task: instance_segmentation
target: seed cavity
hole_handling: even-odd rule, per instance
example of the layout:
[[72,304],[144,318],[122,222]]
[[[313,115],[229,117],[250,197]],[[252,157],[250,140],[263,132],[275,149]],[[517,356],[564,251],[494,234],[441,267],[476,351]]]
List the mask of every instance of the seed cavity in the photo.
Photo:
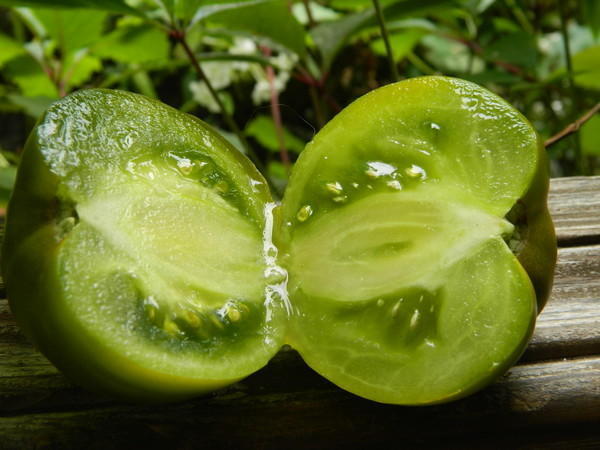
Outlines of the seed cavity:
[[230,321],[235,322],[239,321],[241,318],[241,312],[234,306],[232,305],[227,308],[227,317],[228,317]]
[[395,319],[398,315],[399,310],[403,299],[401,299],[396,303],[395,303],[391,310],[391,316]]
[[223,194],[227,193],[229,189],[229,185],[226,181],[222,180],[221,180],[216,183],[215,182],[214,188],[218,193]]
[[419,320],[420,313],[418,309],[416,309],[412,315],[410,321],[410,326],[411,328],[415,328],[416,327]]
[[169,334],[173,336],[176,336],[183,335],[183,332],[175,322],[169,319],[165,319],[165,320],[163,324],[163,329]]

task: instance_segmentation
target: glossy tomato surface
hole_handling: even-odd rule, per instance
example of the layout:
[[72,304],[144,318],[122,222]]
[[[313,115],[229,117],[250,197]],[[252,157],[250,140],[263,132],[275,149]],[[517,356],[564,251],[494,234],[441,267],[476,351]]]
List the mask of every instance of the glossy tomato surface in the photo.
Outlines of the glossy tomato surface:
[[2,262],[10,304],[20,325],[48,358],[71,378],[90,388],[141,401],[166,401],[194,396],[232,383],[264,366],[284,342],[290,343],[316,371],[348,391],[379,402],[412,405],[439,403],[468,395],[502,374],[522,354],[551,286],[557,245],[546,203],[548,179],[544,150],[529,122],[502,99],[472,83],[445,77],[422,77],[379,88],[351,104],[318,133],[297,161],[281,206],[276,208],[264,180],[252,164],[203,122],[142,96],[116,91],[84,90],[55,103],[38,123],[27,144],[9,208]]
[[281,229],[277,241],[285,248],[289,295],[294,308],[289,340],[311,367],[346,390],[380,402],[416,405],[444,402],[474,392],[504,372],[521,355],[532,332],[539,303],[543,304],[549,292],[556,255],[556,243],[546,204],[548,177],[545,158],[536,132],[522,115],[494,94],[470,82],[444,77],[424,77],[404,81],[372,91],[346,108],[317,134],[296,163],[283,203]]
[[9,209],[3,253],[3,267],[10,305],[19,323],[43,353],[71,378],[93,389],[139,400],[171,400],[196,395],[233,382],[263,367],[282,345],[286,315],[277,288],[282,276],[274,263],[276,251],[269,239],[274,205],[265,182],[252,164],[205,123],[157,102],[131,93],[102,90],[81,91],[55,103],[38,123],[28,142]]

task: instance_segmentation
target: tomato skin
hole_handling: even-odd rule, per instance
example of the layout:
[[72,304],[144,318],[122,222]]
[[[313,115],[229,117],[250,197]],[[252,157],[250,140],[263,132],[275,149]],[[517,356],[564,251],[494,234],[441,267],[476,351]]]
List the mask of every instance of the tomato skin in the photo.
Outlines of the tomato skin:
[[[60,213],[59,202],[61,178],[55,174],[40,148],[40,129],[45,123],[46,117],[42,117],[28,140],[19,169],[16,183],[8,208],[5,237],[2,250],[2,270],[11,309],[20,328],[42,353],[71,380],[93,391],[137,402],[159,402],[174,401],[192,397],[229,385],[245,377],[250,373],[235,373],[230,377],[206,378],[195,376],[184,376],[152,369],[135,363],[122,352],[112,348],[88,330],[67,306],[64,284],[60,271],[61,249],[64,243],[57,232],[57,222]],[[240,172],[258,182],[248,187],[257,211],[265,204],[272,201],[265,180],[249,161],[209,127],[197,119],[162,105],[163,112],[169,119],[191,123],[220,146],[225,155]],[[113,98],[137,101],[141,96],[115,91],[104,91]],[[81,102],[85,102],[89,94],[98,95],[98,90],[80,92],[76,94]],[[66,127],[71,126],[76,112],[59,121]],[[126,111],[121,114],[124,122],[128,120]],[[142,107],[145,102],[156,102],[146,99],[140,100]],[[272,355],[278,350],[273,346]]]
[[525,235],[522,241],[522,247],[516,255],[531,279],[536,292],[538,312],[539,314],[547,302],[551,292],[557,258],[557,241],[554,227],[547,204],[549,185],[549,166],[547,154],[542,139],[538,137],[539,141],[538,152],[539,161],[537,171],[529,189],[521,200],[525,208],[524,227]]

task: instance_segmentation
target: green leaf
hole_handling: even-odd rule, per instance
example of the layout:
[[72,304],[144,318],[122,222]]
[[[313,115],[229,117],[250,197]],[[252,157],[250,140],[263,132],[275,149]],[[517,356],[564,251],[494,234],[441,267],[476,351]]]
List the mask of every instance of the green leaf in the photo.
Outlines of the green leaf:
[[[256,117],[247,124],[245,131],[247,135],[254,138],[265,148],[273,152],[278,152],[280,149],[276,128],[273,119],[269,116],[261,115]],[[305,143],[285,129],[284,130],[284,141],[287,150],[292,152],[299,153],[303,150]]]
[[0,207],[5,208],[8,202],[15,181],[16,175],[16,167],[12,166],[8,166],[6,167],[0,167]]
[[99,58],[86,54],[79,55],[75,54],[73,58],[67,61],[64,77],[68,90],[80,86],[91,78],[92,74],[101,70],[103,66]]
[[250,0],[238,2],[214,4],[202,7],[197,11],[193,19],[192,24],[205,20],[225,27],[230,30],[249,32],[258,36],[267,38],[273,42],[281,45],[301,56],[305,55],[305,30],[298,22],[288,8],[287,0]]
[[[411,52],[414,47],[426,33],[426,32],[420,29],[410,29],[405,31],[394,34],[390,36],[390,43],[394,57],[397,61],[401,61],[405,56]],[[385,45],[383,39],[377,39],[371,43],[371,47],[376,54],[383,57],[387,56]]]
[[[469,68],[471,56],[471,52],[467,46],[456,40],[437,35],[432,34],[422,37],[421,44],[424,46],[427,59],[437,69],[447,73],[464,73],[469,72]],[[472,65],[471,72],[478,73],[483,69],[484,65],[480,58],[474,57]]]
[[504,17],[493,17],[492,22],[496,31],[501,32],[515,33],[520,31],[519,25],[513,21]]
[[505,84],[511,84],[516,83],[521,81],[521,78],[518,76],[501,70],[493,69],[489,69],[477,74],[465,75],[464,78],[479,84],[484,85],[488,85],[492,83]]
[[24,95],[29,97],[44,96],[42,97],[58,98],[58,93],[56,87],[44,72],[39,64],[29,55],[24,55],[11,60],[6,63],[4,71],[8,78],[18,85]]
[[107,13],[102,11],[79,10],[36,9],[30,11],[31,15],[36,18],[43,27],[46,35],[41,37],[50,37],[56,42],[63,55],[67,55],[77,50],[87,47],[98,39],[102,34]]
[[580,132],[581,144],[583,153],[591,155],[600,155],[600,115],[597,113],[581,127]]
[[12,103],[20,107],[26,114],[35,119],[37,119],[45,112],[52,102],[56,101],[56,98],[52,98],[40,96],[31,97],[20,95],[14,94],[10,94],[7,96]]
[[159,30],[149,25],[137,25],[135,26],[127,26],[119,28],[101,38],[95,46],[91,50],[93,54],[102,58],[112,59],[119,62],[128,63],[141,63],[156,60],[166,59],[168,55],[169,45],[166,34]]
[[522,67],[532,68],[536,66],[538,58],[535,37],[525,32],[522,31],[502,36],[492,43],[485,47],[485,55],[487,59],[509,63]]
[[600,2],[597,0],[583,0],[584,17],[586,21],[590,26],[593,32],[596,37],[600,36]]
[[220,52],[210,52],[206,53],[197,53],[196,56],[198,60],[203,62],[212,61],[223,61],[244,62],[248,62],[260,64],[262,66],[271,66],[280,70],[280,68],[276,61],[272,60],[261,55],[247,54],[236,54]]
[[[309,1],[308,4],[313,20],[318,23],[339,19],[343,15],[334,10],[321,5],[313,1]],[[303,25],[309,24],[309,18],[306,10],[306,6],[301,2],[293,3],[292,10],[295,18]]]
[[15,7],[26,6],[31,7],[60,9],[63,8],[81,8],[101,10],[130,14],[139,15],[139,12],[127,5],[125,1],[121,0],[0,0],[0,6]]
[[467,0],[462,2],[465,8],[466,8],[475,14],[480,14],[487,10],[491,6],[495,3],[496,0]]
[[[377,22],[374,9],[369,8],[357,13],[348,15],[339,20],[318,25],[310,33],[315,43],[321,52],[323,70],[328,70],[338,52],[353,35],[367,28],[376,26]],[[446,4],[451,4],[451,0],[404,0],[397,1],[383,8],[384,18],[388,21],[410,16],[423,14],[433,8],[442,6]]]
[[25,47],[4,34],[0,33],[0,68],[6,62],[14,58],[15,57],[26,53]]
[[174,0],[174,13],[177,18],[182,19],[186,21],[190,21],[194,16],[199,8],[204,3],[204,0]]
[[580,132],[582,150],[585,154],[596,155],[600,155],[600,115],[597,113],[581,127]]
[[596,45],[596,46],[585,49],[573,56],[572,60],[573,68],[575,75],[574,79],[576,84],[585,88],[600,90],[600,45]]

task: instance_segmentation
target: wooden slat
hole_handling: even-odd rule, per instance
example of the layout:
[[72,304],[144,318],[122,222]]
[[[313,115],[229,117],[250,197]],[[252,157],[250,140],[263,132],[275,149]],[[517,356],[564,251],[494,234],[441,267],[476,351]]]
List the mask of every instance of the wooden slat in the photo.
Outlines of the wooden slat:
[[549,207],[556,229],[559,245],[563,246],[593,244],[600,243],[600,176],[594,177],[580,177],[556,178],[551,180],[549,196]]
[[[550,301],[539,317],[533,339],[522,360],[529,362],[569,357],[600,355],[600,275],[600,245],[594,246],[560,249],[554,288]],[[10,314],[6,300],[0,300],[0,413],[16,413],[31,410],[46,411],[55,408],[85,408],[110,403],[108,399],[82,392],[65,380],[43,356],[36,352],[18,330]],[[280,371],[285,379],[303,365],[295,359],[285,355],[279,357],[267,370]],[[265,390],[269,393],[268,381]]]
[[540,317],[531,343],[520,363],[504,377],[474,396],[449,404],[423,408],[405,408],[378,404],[361,399],[336,387],[309,369],[294,351],[283,350],[262,370],[229,388],[192,401],[160,407],[125,405],[108,398],[84,391],[71,383],[28,343],[16,327],[5,300],[0,300],[0,449],[57,448],[235,448],[281,448],[283,441],[286,448],[362,448],[387,444],[392,437],[400,444],[416,447],[467,448],[511,447],[530,448],[599,448],[600,438],[600,244],[600,177],[552,179],[549,202],[561,246],[553,294]]
[[420,442],[424,439],[458,436],[467,433],[487,433],[499,430],[505,435],[521,431],[530,432],[538,427],[590,424],[600,420],[600,357],[517,366],[495,385],[471,397],[454,403],[424,408],[409,408],[378,404],[354,396],[316,378],[316,383],[307,390],[306,380],[314,377],[309,373],[292,374],[274,381],[275,387],[268,392],[263,389],[264,374],[258,374],[218,395],[167,406],[111,406],[89,410],[30,414],[0,419],[0,435],[6,436],[3,448],[31,448],[49,441],[60,449],[79,448],[93,443],[95,448],[125,448],[129,445],[161,445],[167,448],[248,448],[304,448],[316,442],[323,448],[334,446],[357,448],[357,444],[368,442],[369,447],[383,444],[393,438],[403,444]]
[[538,319],[532,340],[524,356],[524,360],[535,361],[554,358],[600,354],[600,245],[593,246],[565,248],[559,249],[559,253],[552,295]]

